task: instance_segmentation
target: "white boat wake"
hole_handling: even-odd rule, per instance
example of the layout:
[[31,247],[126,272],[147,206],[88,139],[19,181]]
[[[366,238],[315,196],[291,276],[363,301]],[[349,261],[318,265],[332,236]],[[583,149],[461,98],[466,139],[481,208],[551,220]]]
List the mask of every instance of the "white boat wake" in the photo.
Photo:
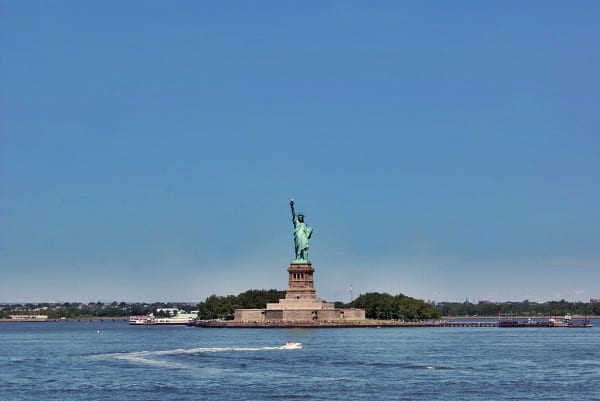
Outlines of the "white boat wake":
[[206,353],[231,352],[248,352],[301,349],[302,347],[301,343],[288,342],[284,345],[280,346],[250,347],[210,347],[188,348],[181,348],[170,350],[146,351],[141,351],[118,353],[109,353],[89,356],[88,358],[96,360],[116,360],[159,367],[180,368],[186,367],[186,365],[177,362],[166,360],[158,359],[163,356],[183,355],[187,354],[192,355]]

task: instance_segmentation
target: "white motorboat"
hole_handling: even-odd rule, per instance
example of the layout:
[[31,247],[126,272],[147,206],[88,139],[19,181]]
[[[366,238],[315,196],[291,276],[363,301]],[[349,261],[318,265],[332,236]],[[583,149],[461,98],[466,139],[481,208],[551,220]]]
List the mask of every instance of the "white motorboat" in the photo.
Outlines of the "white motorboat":
[[288,341],[286,344],[281,347],[281,349],[301,349],[302,347],[302,343],[298,342]]

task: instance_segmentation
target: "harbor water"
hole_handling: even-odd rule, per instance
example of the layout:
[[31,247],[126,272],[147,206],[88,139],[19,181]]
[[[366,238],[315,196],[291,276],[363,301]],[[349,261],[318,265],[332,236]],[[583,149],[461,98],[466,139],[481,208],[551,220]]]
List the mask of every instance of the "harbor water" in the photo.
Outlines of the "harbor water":
[[[448,400],[600,400],[600,321],[594,319],[592,328],[375,328],[329,329],[211,329],[187,327],[130,326],[125,322],[78,322],[0,323],[0,401],[42,400],[179,400]],[[281,347],[289,340],[302,343],[301,349],[285,349]]]

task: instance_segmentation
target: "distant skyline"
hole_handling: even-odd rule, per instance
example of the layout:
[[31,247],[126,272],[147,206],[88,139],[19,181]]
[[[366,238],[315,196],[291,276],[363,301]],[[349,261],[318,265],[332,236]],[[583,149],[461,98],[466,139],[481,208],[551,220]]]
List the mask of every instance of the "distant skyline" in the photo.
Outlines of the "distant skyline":
[[314,267],[317,296],[330,301],[350,301],[350,284],[355,295],[377,291],[437,301],[586,300],[600,297],[600,50],[600,3],[592,1],[499,2],[291,2],[227,3],[140,1],[117,2],[33,1],[0,1],[0,302],[201,301],[211,294],[226,295],[253,289],[287,288],[287,267],[294,256],[289,198],[314,230],[309,252]]

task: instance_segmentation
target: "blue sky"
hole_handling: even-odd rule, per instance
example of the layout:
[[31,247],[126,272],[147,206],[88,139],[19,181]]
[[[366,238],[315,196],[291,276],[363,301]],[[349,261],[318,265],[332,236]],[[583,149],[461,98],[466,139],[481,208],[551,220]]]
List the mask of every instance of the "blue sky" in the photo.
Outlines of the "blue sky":
[[438,301],[587,299],[600,297],[600,48],[600,3],[594,1],[402,2],[318,2],[16,1],[0,0],[0,301],[200,301],[212,294],[236,294],[251,288],[286,288],[288,263],[294,258],[289,202],[292,196],[314,230],[309,254],[315,268],[317,294],[324,299],[348,301],[350,283],[356,295],[374,290]]

